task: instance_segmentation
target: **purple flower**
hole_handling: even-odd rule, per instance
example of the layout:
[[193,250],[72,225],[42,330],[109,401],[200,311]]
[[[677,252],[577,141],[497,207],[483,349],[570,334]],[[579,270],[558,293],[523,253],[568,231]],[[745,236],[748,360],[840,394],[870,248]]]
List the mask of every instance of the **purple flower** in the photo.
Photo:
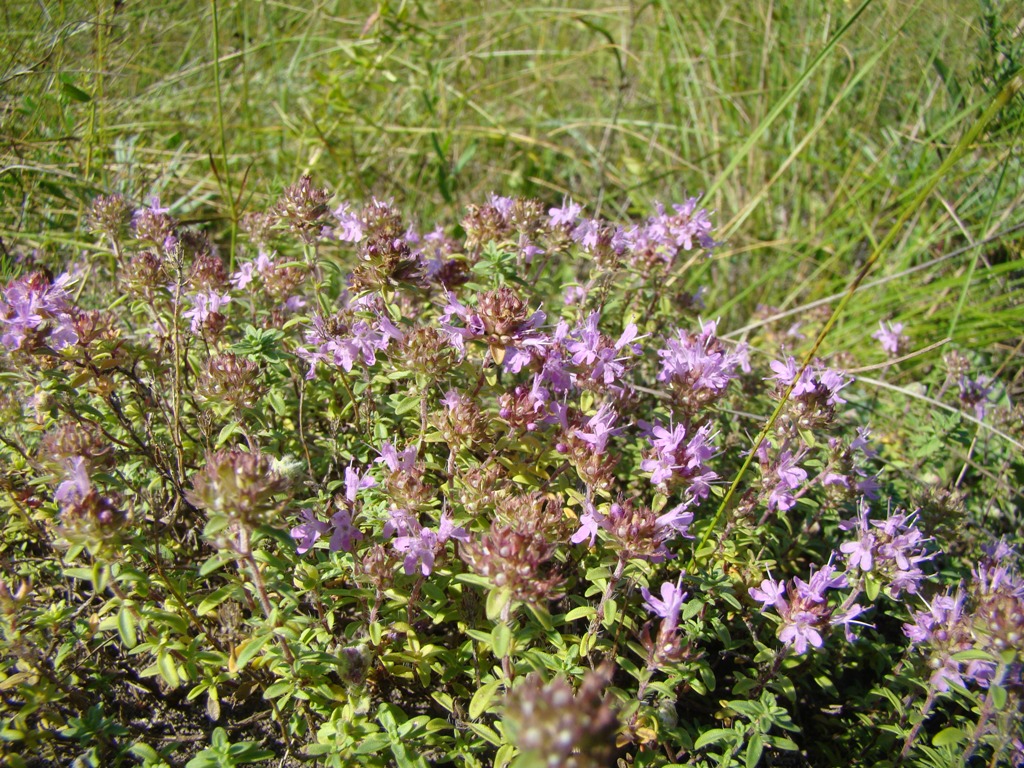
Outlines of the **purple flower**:
[[79,455],[71,459],[68,466],[69,476],[58,487],[54,496],[54,500],[65,507],[81,503],[89,494],[92,488],[86,465],[85,459]]
[[583,207],[575,203],[570,199],[566,199],[563,203],[563,207],[549,209],[549,220],[552,227],[564,227],[568,228],[574,226],[579,215]]
[[383,463],[388,467],[391,472],[408,472],[414,469],[417,455],[417,450],[414,444],[410,444],[400,454],[397,450],[389,441],[385,441],[381,447],[380,452],[380,457],[376,459],[376,463]]
[[772,510],[786,511],[792,508],[796,503],[796,497],[792,492],[800,487],[807,478],[807,473],[795,463],[801,458],[790,451],[785,451],[779,456],[774,469],[774,484],[769,496],[768,507]]
[[348,466],[345,471],[345,498],[350,504],[354,504],[359,490],[371,487],[376,486],[377,482],[368,472],[361,474],[351,466]]
[[191,297],[193,308],[183,313],[183,317],[191,319],[191,330],[193,334],[198,334],[208,319],[213,315],[218,313],[222,307],[232,300],[229,294],[219,294],[214,290],[200,292]]
[[618,417],[609,404],[605,403],[599,409],[596,414],[589,419],[586,425],[587,431],[576,429],[574,435],[592,446],[594,453],[603,453],[606,449],[608,439],[613,435],[618,433],[621,429],[613,429],[612,426]]
[[412,534],[396,538],[393,543],[395,550],[406,553],[404,561],[404,570],[407,575],[412,575],[416,570],[418,564],[423,577],[431,574],[435,560],[435,552],[438,542],[437,533],[425,527],[421,527],[418,531]]
[[788,356],[784,362],[774,361],[769,364],[775,374],[768,378],[777,380],[784,388],[793,385],[791,396],[794,399],[820,398],[826,406],[834,406],[847,402],[837,394],[853,380],[842,372],[831,369],[816,363],[808,366],[800,373],[799,366],[794,358]]
[[397,533],[400,536],[407,536],[409,532],[419,529],[419,523],[411,513],[406,509],[393,507],[389,511],[389,517],[383,528],[382,534],[387,538]]
[[681,535],[686,538],[694,538],[689,532],[689,526],[693,523],[694,515],[692,512],[685,511],[689,503],[684,503],[677,506],[667,512],[656,519],[655,524],[655,528],[660,532],[667,532],[669,529],[672,533],[666,534],[666,539],[675,534]]
[[843,588],[848,585],[845,574],[841,573],[836,574],[836,569],[832,565],[831,560],[812,574],[808,582],[804,582],[799,578],[793,578],[797,593],[803,600],[815,603],[821,603],[825,601],[825,590]]
[[571,232],[572,239],[580,245],[584,251],[590,253],[594,252],[598,245],[602,230],[601,222],[597,219],[583,219],[578,224]]
[[717,324],[714,320],[702,324],[699,333],[693,334],[680,329],[676,333],[676,337],[667,339],[665,348],[657,351],[661,361],[661,369],[657,375],[657,380],[674,386],[686,400],[692,400],[693,408],[705,407],[722,396],[731,380],[737,376],[736,369],[740,367],[743,358],[734,351],[730,351],[716,336]]
[[50,284],[44,274],[36,272],[11,281],[0,296],[0,343],[9,350],[18,349],[29,333],[42,327],[49,321],[53,329],[50,338],[52,346],[58,351],[78,341],[68,309],[70,295],[66,289],[71,280],[69,274],[63,274]]
[[714,450],[710,443],[712,437],[710,425],[705,425],[692,434],[687,442],[687,431],[684,424],[679,424],[669,429],[656,424],[649,428],[648,438],[652,451],[641,463],[641,470],[652,473],[651,482],[658,486],[666,486],[670,481],[677,480],[687,483],[692,498],[700,499],[708,497],[712,482],[718,477],[715,472],[705,467],[705,462],[714,456]]
[[576,304],[583,304],[587,296],[587,289],[583,286],[577,285],[567,286],[563,294],[563,301],[566,306],[570,306]]
[[[637,325],[631,323],[626,326],[617,342],[613,342],[601,333],[598,327],[600,318],[600,312],[593,312],[583,324],[577,326],[568,337],[565,347],[571,358],[572,364],[583,371],[590,380],[607,385],[611,385],[624,374],[626,369],[623,361],[641,352],[640,345],[633,343],[638,333]],[[623,351],[629,353],[620,356]]]
[[652,613],[664,619],[668,627],[675,628],[678,624],[680,610],[688,594],[682,591],[678,583],[664,582],[660,589],[661,599],[654,597],[646,587],[642,587],[641,592],[647,607]]
[[236,290],[242,290],[253,280],[254,274],[254,269],[255,265],[251,261],[241,265],[237,271],[230,277],[230,283],[234,286]]
[[805,653],[809,644],[819,649],[823,643],[821,635],[815,627],[818,618],[815,614],[805,611],[796,611],[791,613],[779,633],[779,639],[786,644],[792,645],[795,652],[799,655]]
[[363,539],[363,534],[354,526],[352,511],[346,507],[332,515],[331,522],[333,529],[330,545],[330,552],[344,551],[348,552],[352,550],[354,541]]
[[991,378],[985,375],[981,375],[975,380],[969,379],[965,374],[959,378],[959,398],[962,404],[973,408],[976,417],[979,421],[985,418],[994,388]]
[[448,540],[469,541],[469,533],[462,528],[454,526],[448,515],[442,515],[437,532],[421,527],[395,539],[393,545],[396,551],[405,552],[404,569],[406,574],[410,575],[416,571],[418,565],[423,576],[430,575],[434,566],[436,554]]
[[463,527],[454,525],[449,514],[445,513],[440,518],[438,530],[438,541],[443,544],[452,539],[465,542],[469,541],[470,535]]
[[670,264],[680,252],[692,250],[695,243],[709,250],[718,245],[711,237],[712,226],[706,210],[696,208],[699,199],[695,197],[672,206],[673,212],[669,214],[661,203],[655,203],[656,212],[643,226],[635,227],[623,234],[624,248],[631,253],[634,263],[648,264],[660,261]]
[[290,536],[298,542],[296,550],[299,555],[305,555],[314,545],[319,538],[329,532],[331,527],[328,523],[319,520],[311,509],[303,509],[299,515],[305,522],[291,529]]
[[847,565],[866,572],[873,571],[888,582],[887,591],[892,598],[898,597],[904,590],[914,594],[925,573],[917,566],[933,557],[924,553],[925,538],[917,528],[913,517],[896,511],[883,521],[870,520],[870,507],[862,498],[857,517],[840,523],[841,530],[856,531],[857,540],[841,543],[840,550],[846,557]]
[[770,605],[781,611],[780,605],[784,605],[784,600],[786,589],[785,584],[781,581],[776,582],[775,580],[769,578],[762,581],[759,588],[753,587],[748,589],[748,593],[756,600],[762,603],[762,613]]
[[909,340],[906,336],[902,335],[904,325],[900,323],[879,322],[880,329],[872,334],[872,338],[878,340],[884,352],[891,357],[897,357],[906,346]]
[[788,597],[786,585],[771,579],[763,580],[760,587],[748,589],[750,596],[760,602],[762,613],[767,612],[769,606],[773,607],[781,619],[778,636],[783,643],[792,647],[796,654],[804,654],[809,646],[821,647],[823,640],[822,632],[831,627],[843,625],[848,641],[854,640],[850,625],[863,609],[856,605],[847,607],[844,612],[838,613],[829,608],[825,594],[827,590],[847,587],[845,574],[836,574],[831,561],[812,574],[808,582],[795,578],[791,581]]
[[358,213],[352,213],[349,203],[343,203],[332,213],[337,221],[337,227],[333,230],[333,234],[339,241],[355,243],[361,241],[364,236],[364,230],[362,224],[361,218]]
[[588,503],[586,511],[579,517],[580,527],[569,540],[575,544],[579,544],[589,538],[589,548],[593,547],[599,530],[602,526],[604,516],[599,514],[593,506]]

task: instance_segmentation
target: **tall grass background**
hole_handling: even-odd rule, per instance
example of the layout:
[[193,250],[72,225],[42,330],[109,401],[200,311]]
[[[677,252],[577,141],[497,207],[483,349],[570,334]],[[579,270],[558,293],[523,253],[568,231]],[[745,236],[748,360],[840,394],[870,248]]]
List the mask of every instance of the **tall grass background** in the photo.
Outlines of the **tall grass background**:
[[206,229],[232,257],[240,218],[262,208],[303,172],[347,199],[392,198],[422,223],[457,222],[465,205],[494,193],[534,196],[554,204],[569,196],[613,221],[646,216],[655,200],[670,203],[703,191],[724,243],[713,259],[669,277],[667,291],[704,287],[707,312],[736,338],[770,322],[781,333],[798,322],[811,338],[859,275],[859,286],[823,344],[822,354],[846,353],[863,368],[884,359],[870,335],[882,320],[902,321],[917,351],[897,369],[862,371],[862,382],[896,406],[922,396],[913,383],[951,347],[970,352],[978,369],[1000,378],[1010,396],[1020,393],[1024,339],[1022,97],[1013,74],[1024,60],[1021,11],[1009,2],[870,0],[861,4],[787,0],[606,3],[430,2],[184,2],[173,4],[94,1],[5,3],[0,62],[0,234],[5,272],[15,272],[27,255],[61,266],[100,246],[81,223],[93,197],[119,191],[137,203],[157,194],[175,215]]

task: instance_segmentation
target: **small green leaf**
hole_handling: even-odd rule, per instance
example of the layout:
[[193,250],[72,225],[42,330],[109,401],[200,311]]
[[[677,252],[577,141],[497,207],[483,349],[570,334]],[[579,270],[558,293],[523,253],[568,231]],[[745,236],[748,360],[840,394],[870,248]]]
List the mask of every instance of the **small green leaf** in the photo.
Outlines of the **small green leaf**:
[[865,590],[869,601],[875,601],[880,593],[881,587],[881,582],[873,577],[869,576],[865,579]]
[[760,760],[763,749],[763,741],[760,734],[754,733],[748,742],[745,757],[745,768],[756,768]]
[[580,606],[571,610],[566,614],[565,619],[566,622],[571,622],[580,619],[589,619],[596,615],[596,608],[586,605],[584,606]]
[[798,751],[799,747],[795,742],[788,738],[783,736],[770,736],[770,743],[774,748],[790,751]]
[[255,657],[271,638],[271,633],[266,635],[258,636],[250,639],[243,644],[236,657],[236,666],[238,670],[242,669]]
[[602,623],[605,627],[609,629],[615,626],[617,615],[617,604],[614,599],[610,599],[605,602],[605,614]]
[[469,722],[465,725],[475,733],[496,747],[502,746],[503,742],[499,735],[492,729],[480,723]]
[[131,611],[127,607],[122,605],[118,614],[118,630],[123,642],[128,649],[134,648],[137,643],[137,636],[135,626],[135,621]]
[[512,597],[511,590],[506,587],[492,589],[489,593],[486,602],[486,617],[492,621],[496,621],[500,619],[505,609],[511,601]]
[[947,727],[935,735],[932,740],[933,746],[938,747],[950,746],[958,744],[967,738],[967,734],[960,729],[955,727]]
[[1007,691],[1004,687],[997,685],[993,685],[990,689],[991,700],[997,711],[1001,711],[1005,708],[1007,701]]
[[168,684],[172,688],[177,688],[180,684],[180,680],[174,660],[168,652],[160,652],[157,657],[157,667],[161,676]]
[[91,95],[74,84],[68,74],[61,74],[61,88],[63,92],[72,99],[79,102],[86,103],[90,102],[92,99]]
[[715,728],[705,732],[698,738],[694,744],[694,749],[698,750],[710,745],[722,742],[735,742],[737,739],[737,732],[731,729]]
[[202,617],[211,612],[219,605],[233,595],[238,590],[237,585],[231,584],[218,589],[205,598],[200,604],[197,609],[197,614]]
[[491,635],[491,647],[496,658],[504,658],[508,653],[512,635],[511,630],[507,624],[503,622],[499,622],[492,630]]
[[494,680],[480,688],[473,696],[470,702],[468,710],[470,717],[475,720],[488,710],[497,693],[498,689],[502,684],[500,680]]
[[263,693],[263,698],[267,700],[278,698],[292,691],[293,685],[291,681],[280,681],[267,687]]
[[216,447],[219,448],[223,446],[233,435],[237,433],[241,434],[242,432],[241,428],[238,422],[232,421],[224,426],[219,433],[216,442]]

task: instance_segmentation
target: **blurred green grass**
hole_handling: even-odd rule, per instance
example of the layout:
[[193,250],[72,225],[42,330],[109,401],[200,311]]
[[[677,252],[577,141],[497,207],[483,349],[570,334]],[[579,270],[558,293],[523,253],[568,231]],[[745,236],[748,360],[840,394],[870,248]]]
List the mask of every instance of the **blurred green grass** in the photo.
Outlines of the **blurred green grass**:
[[[100,1],[13,3],[3,9],[0,233],[7,256],[35,248],[57,262],[97,246],[78,223],[95,194],[120,191],[136,202],[158,193],[177,215],[205,226],[226,245],[241,214],[261,209],[302,172],[349,198],[392,197],[424,225],[458,221],[465,203],[482,201],[489,192],[535,196],[555,204],[568,194],[615,221],[646,215],[655,199],[670,203],[704,190],[725,244],[711,261],[680,276],[685,286],[705,285],[708,313],[722,316],[724,330],[742,328],[761,304],[801,317],[800,307],[843,290],[892,224],[979,115],[1013,65],[1020,36],[1012,3],[879,0],[862,5],[790,0],[621,3],[403,2],[183,2],[177,5]],[[834,330],[826,349],[855,351],[857,359],[879,359],[870,336],[881,319],[903,320],[917,348],[942,341],[983,352],[1011,387],[1020,385],[1019,342],[1024,321],[1021,270],[1024,175],[1020,142],[1024,113],[1020,93],[911,217]],[[918,360],[931,365],[942,348]],[[913,378],[914,360],[901,373]]]

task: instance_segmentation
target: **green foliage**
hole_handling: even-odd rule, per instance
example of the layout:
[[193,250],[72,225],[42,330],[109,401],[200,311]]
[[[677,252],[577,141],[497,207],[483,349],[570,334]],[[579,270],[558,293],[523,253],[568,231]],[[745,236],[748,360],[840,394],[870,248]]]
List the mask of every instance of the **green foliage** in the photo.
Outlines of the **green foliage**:
[[[581,764],[688,765],[952,765],[1019,760],[1022,700],[1013,557],[985,554],[996,538],[1022,545],[1021,280],[1020,41],[1013,4],[878,1],[832,8],[818,3],[481,4],[331,3],[308,6],[205,2],[15,4],[4,10],[0,124],[0,335],[0,390],[0,747],[11,767],[30,754],[52,764],[225,766],[294,758],[328,766],[537,765],[575,755]],[[706,190],[718,247],[640,253],[620,237],[690,190]],[[703,349],[727,357],[747,345],[751,371],[734,370],[721,397],[661,374],[670,340],[701,333],[701,319],[719,318]],[[861,498],[877,486],[867,533],[896,525],[929,577],[915,592],[893,588],[894,560],[876,546],[870,571],[852,551]],[[705,494],[676,457],[667,486],[653,483],[651,425],[708,431],[713,477]],[[797,617],[753,592],[785,581],[788,601],[831,561],[847,579]],[[789,357],[857,378],[844,388],[789,393],[772,378]],[[948,643],[907,638],[962,582],[966,593]],[[169,210],[116,221],[94,198],[122,193],[126,215],[158,194]],[[871,336],[882,322],[904,324],[899,353],[887,353]],[[562,231],[547,213],[573,199],[586,208]],[[360,218],[361,238],[345,232],[343,202]],[[321,198],[307,180],[288,188],[302,172],[332,184]],[[557,356],[575,384],[556,387],[558,372],[545,355]],[[784,488],[786,453],[805,478]],[[593,247],[572,228],[599,219]],[[34,280],[36,304],[24,309],[18,291]],[[779,407],[760,453],[751,441]],[[663,607],[673,589],[688,593],[674,614]]]

